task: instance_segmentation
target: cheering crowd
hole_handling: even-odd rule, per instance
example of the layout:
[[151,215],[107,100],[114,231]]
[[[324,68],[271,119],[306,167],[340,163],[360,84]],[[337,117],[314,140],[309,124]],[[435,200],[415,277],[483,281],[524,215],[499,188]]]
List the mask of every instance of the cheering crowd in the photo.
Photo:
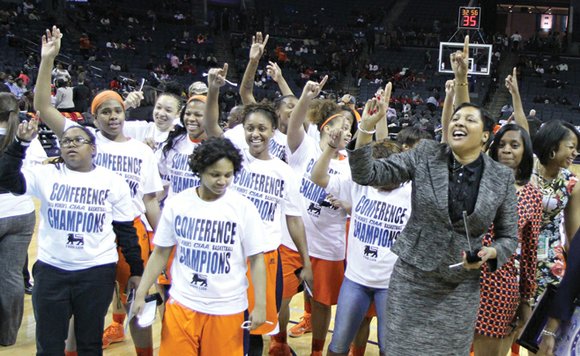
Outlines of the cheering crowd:
[[[410,125],[390,139],[388,115],[393,87],[390,82],[358,111],[351,99],[337,101],[319,98],[329,76],[305,84],[300,96],[291,91],[276,63],[270,62],[266,70],[279,87],[281,96],[274,101],[257,102],[253,95],[256,74],[269,37],[258,32],[253,38],[239,92],[243,105],[221,113],[220,91],[228,85],[228,64],[208,70],[206,87],[185,98],[169,91],[157,94],[150,122],[125,121],[127,110],[137,108],[144,98],[143,91],[133,91],[124,98],[112,89],[99,92],[89,104],[95,128],[67,119],[51,101],[51,74],[60,49],[62,34],[56,26],[42,36],[41,58],[34,93],[35,116],[20,123],[17,99],[10,93],[0,93],[0,262],[6,270],[0,290],[0,345],[14,345],[23,314],[22,268],[34,226],[34,206],[29,196],[39,199],[38,256],[33,268],[34,285],[32,293],[37,355],[101,354],[104,347],[124,339],[124,322],[128,323],[137,355],[153,355],[152,328],[145,318],[152,303],[162,316],[160,355],[263,355],[265,337],[269,337],[269,355],[293,355],[289,337],[312,331],[311,355],[322,355],[335,304],[334,328],[327,355],[365,355],[365,351],[385,355],[507,355],[547,286],[563,283],[541,336],[540,354],[552,355],[559,325],[570,319],[578,287],[578,240],[573,238],[580,226],[580,192],[576,176],[568,169],[578,154],[579,132],[572,124],[555,120],[533,129],[528,123],[520,97],[516,70],[504,80],[513,100],[513,117],[501,128],[485,110],[469,101],[468,82],[469,36],[465,38],[464,50],[451,54],[454,79],[446,81],[439,142],[432,131]],[[37,136],[40,121],[57,135],[61,156],[44,160]],[[305,312],[301,323],[288,330],[291,299],[303,291]],[[378,350],[366,350],[370,321],[377,317]],[[112,303],[113,323],[105,328],[105,316]],[[225,125],[220,116],[229,116]]]

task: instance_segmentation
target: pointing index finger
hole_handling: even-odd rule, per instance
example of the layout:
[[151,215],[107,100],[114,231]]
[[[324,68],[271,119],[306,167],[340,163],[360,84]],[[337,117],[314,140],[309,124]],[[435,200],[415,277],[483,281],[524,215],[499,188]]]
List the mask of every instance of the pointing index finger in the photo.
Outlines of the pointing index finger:
[[322,80],[321,80],[319,84],[320,86],[320,90],[322,90],[322,89],[326,83],[328,79],[328,75],[325,75]]
[[464,40],[463,53],[466,59],[467,58],[469,57],[469,35],[466,35]]
[[223,71],[222,74],[225,79],[227,77],[228,67],[228,63],[224,63],[224,65],[222,71]]
[[392,83],[390,82],[389,81],[385,87],[385,89],[382,98],[383,102],[389,103],[392,90]]

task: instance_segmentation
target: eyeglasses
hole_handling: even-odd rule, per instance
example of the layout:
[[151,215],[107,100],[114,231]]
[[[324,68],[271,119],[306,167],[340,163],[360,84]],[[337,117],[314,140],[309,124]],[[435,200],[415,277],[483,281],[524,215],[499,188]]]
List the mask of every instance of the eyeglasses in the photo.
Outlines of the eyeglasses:
[[75,147],[85,144],[89,144],[93,143],[89,140],[85,138],[81,137],[76,137],[72,138],[65,138],[59,141],[60,146],[66,148],[70,147],[74,144]]

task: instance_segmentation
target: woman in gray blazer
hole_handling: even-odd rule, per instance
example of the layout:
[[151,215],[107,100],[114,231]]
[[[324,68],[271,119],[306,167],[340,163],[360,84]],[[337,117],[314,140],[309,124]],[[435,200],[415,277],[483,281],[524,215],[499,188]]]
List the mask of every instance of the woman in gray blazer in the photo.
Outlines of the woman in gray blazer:
[[[453,114],[448,127],[448,143],[423,140],[415,149],[383,159],[373,160],[369,143],[377,122],[385,117],[386,105],[373,98],[365,107],[357,140],[349,144],[349,160],[354,182],[363,185],[382,186],[412,181],[412,212],[406,227],[392,249],[399,257],[391,277],[387,307],[387,355],[468,355],[473,336],[479,302],[479,269],[484,262],[493,270],[504,264],[515,250],[517,243],[517,211],[513,172],[481,152],[482,145],[489,139],[494,122],[478,106],[466,103],[459,106]],[[467,261],[465,252],[482,246],[482,237],[494,223],[495,240],[490,247],[482,247],[477,254],[481,261],[472,263]]]

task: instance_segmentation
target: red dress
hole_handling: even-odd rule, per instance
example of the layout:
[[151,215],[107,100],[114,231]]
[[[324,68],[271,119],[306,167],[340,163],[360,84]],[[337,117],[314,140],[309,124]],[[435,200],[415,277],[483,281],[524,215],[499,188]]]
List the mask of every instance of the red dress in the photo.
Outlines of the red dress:
[[[536,280],[537,246],[542,216],[542,193],[529,183],[517,192],[518,198],[518,248],[508,261],[501,268],[494,272],[490,272],[486,264],[482,268],[480,280],[480,304],[476,326],[476,332],[485,336],[503,338],[511,333],[518,306],[522,300],[533,298],[536,287]],[[483,237],[483,246],[490,246],[493,241],[493,226],[488,233]]]

